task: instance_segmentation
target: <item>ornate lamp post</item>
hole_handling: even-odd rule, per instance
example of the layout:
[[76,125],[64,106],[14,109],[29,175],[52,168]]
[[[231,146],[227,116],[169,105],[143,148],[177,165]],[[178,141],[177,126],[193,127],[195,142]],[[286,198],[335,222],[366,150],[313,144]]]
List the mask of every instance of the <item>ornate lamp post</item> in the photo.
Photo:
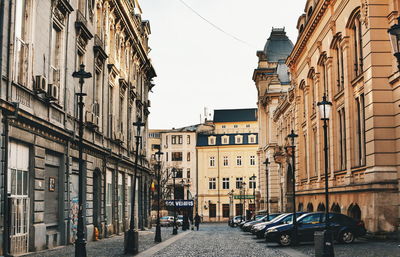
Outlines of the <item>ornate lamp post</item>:
[[253,177],[252,175],[250,178],[252,182],[253,192],[254,206],[252,211],[253,219],[254,220],[255,220],[256,206],[255,188],[256,184],[255,181],[256,177],[253,173]]
[[173,183],[173,193],[174,199],[173,197],[174,203],[174,216],[173,233],[171,234],[176,235],[178,234],[178,230],[176,221],[177,217],[176,212],[176,193],[175,195],[176,190],[176,186],[175,181],[177,173],[177,172],[175,168],[172,169]]
[[83,88],[84,80],[92,77],[91,73],[85,71],[85,65],[81,63],[79,71],[73,72],[72,76],[75,78],[79,78],[80,92],[75,94],[77,95],[79,100],[78,102],[79,112],[79,145],[78,143],[79,150],[79,184],[78,215],[77,240],[75,242],[75,257],[86,257],[86,245],[84,228],[83,217],[83,197],[85,190],[85,185],[83,179],[84,168],[83,151],[83,132],[84,128],[83,117],[83,112],[84,106],[83,97],[87,95],[83,92]]
[[155,153],[157,157],[157,203],[158,201],[157,208],[157,222],[156,227],[155,242],[160,242],[162,241],[161,234],[160,215],[160,207],[161,187],[161,182],[160,184],[161,178],[161,156],[163,153],[160,149]]
[[269,178],[268,165],[270,164],[269,159],[270,158],[266,158],[266,161],[262,163],[266,165],[266,201],[267,205],[266,209],[267,213],[267,220],[269,220]]
[[292,129],[291,134],[287,135],[289,136],[287,137],[291,139],[291,145],[292,153],[291,151],[292,157],[292,185],[293,197],[292,201],[293,209],[293,230],[292,241],[295,245],[297,242],[297,230],[296,211],[296,196],[295,185],[296,181],[295,176],[295,146],[294,142],[296,137],[298,137],[298,136]]
[[241,184],[241,188],[240,186],[241,192],[241,221],[243,221],[243,217],[245,214],[245,189],[246,183],[242,181]]
[[398,62],[398,68],[400,71],[400,24],[399,26],[400,21],[400,17],[398,17],[398,24],[393,25],[392,27],[388,29],[388,31],[392,45],[393,49],[393,53],[396,58]]
[[[333,236],[332,231],[329,230],[329,208],[328,175],[328,143],[327,126],[327,122],[330,116],[332,106],[331,102],[327,101],[326,96],[324,94],[322,102],[318,102],[317,105],[319,108],[321,120],[323,120],[324,140],[324,153],[325,161],[324,159],[325,177],[325,202],[326,200],[325,207],[325,230],[321,236],[323,236],[323,240],[318,240],[319,242],[323,242],[323,247],[322,245],[323,253],[321,256],[328,257],[333,257],[334,255],[333,240]],[[318,244],[316,242],[315,246],[317,250]],[[315,237],[318,238],[319,236]],[[317,257],[317,251],[316,252]]]
[[228,193],[230,201],[229,205],[230,203],[229,207],[229,225],[233,226],[234,225],[230,223],[232,221],[233,215],[232,216],[233,210],[233,199],[234,191],[233,189]]
[[139,153],[139,149],[141,138],[140,134],[141,132],[141,127],[145,127],[145,123],[143,123],[141,118],[139,117],[136,122],[133,123],[134,127],[135,125],[137,129],[136,137],[135,135],[136,141],[135,164],[134,174],[133,179],[131,210],[130,225],[129,230],[125,234],[124,250],[126,254],[138,254],[138,232],[135,226],[135,208],[136,186],[136,181],[138,166]]

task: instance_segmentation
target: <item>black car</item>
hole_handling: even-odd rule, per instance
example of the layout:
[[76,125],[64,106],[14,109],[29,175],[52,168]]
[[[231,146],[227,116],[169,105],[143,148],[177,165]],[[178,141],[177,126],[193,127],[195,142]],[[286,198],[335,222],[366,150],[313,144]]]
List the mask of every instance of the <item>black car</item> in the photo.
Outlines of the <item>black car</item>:
[[[335,240],[342,243],[349,244],[353,242],[355,238],[366,234],[366,230],[363,221],[357,221],[345,215],[337,213],[329,213],[329,228],[333,231]],[[314,240],[314,231],[321,231],[325,229],[325,213],[321,212],[317,212],[315,213],[309,213],[303,215],[297,219],[297,231],[298,235],[297,238],[299,242],[312,241]],[[293,232],[293,224],[283,224],[267,229],[265,236],[267,242],[276,242],[284,246],[292,244],[293,240],[292,236]]]
[[270,221],[279,216],[280,215],[282,215],[279,213],[271,213],[273,214],[266,215],[262,217],[259,219],[255,220],[251,220],[242,225],[242,230],[246,232],[250,232],[253,226],[257,224],[265,222]]
[[[268,229],[275,226],[283,224],[288,224],[292,222],[293,218],[293,213],[286,213],[278,216],[270,221],[257,224],[253,226],[252,225],[251,233],[257,236],[258,239],[263,238],[266,231]],[[297,212],[296,215],[297,218],[306,213],[304,212]]]

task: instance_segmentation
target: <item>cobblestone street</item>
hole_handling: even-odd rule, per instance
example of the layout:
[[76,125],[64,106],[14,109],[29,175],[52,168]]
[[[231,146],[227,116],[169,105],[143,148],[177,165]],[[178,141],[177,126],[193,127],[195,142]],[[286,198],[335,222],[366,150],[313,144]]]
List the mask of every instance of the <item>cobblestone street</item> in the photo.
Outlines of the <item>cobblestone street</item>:
[[[202,224],[199,231],[190,231],[182,236],[183,231],[179,230],[178,238],[172,236],[172,228],[162,228],[163,243],[159,244],[154,244],[154,229],[140,232],[140,250],[139,257],[147,257],[151,256],[164,257],[174,256],[197,257],[242,257],[249,256],[294,257],[299,257],[314,256],[314,248],[313,244],[309,243],[294,247],[282,247],[275,244],[266,244],[264,240],[256,239],[251,234],[242,232],[240,229],[228,227],[226,224]],[[335,244],[335,257],[399,257],[400,253],[398,243],[394,242],[372,242],[360,239],[351,245]],[[104,257],[113,256],[123,256],[123,236],[116,236],[109,239],[88,243],[87,248],[88,256]],[[65,256],[74,256],[74,246],[69,246],[34,254],[28,255],[32,257]]]

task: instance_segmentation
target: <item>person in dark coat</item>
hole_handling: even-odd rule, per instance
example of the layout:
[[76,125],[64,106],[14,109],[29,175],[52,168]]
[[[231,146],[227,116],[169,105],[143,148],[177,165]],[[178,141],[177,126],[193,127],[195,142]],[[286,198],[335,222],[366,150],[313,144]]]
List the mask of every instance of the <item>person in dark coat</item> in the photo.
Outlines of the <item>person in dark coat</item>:
[[197,229],[198,232],[199,229],[199,225],[201,221],[201,219],[199,215],[198,214],[197,212],[194,218],[195,225]]

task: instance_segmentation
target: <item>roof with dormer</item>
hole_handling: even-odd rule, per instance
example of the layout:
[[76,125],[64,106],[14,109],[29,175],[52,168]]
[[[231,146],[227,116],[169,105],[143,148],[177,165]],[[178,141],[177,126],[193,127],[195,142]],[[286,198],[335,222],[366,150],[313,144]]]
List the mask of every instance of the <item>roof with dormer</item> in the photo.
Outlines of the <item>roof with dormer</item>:
[[292,42],[287,36],[284,28],[272,28],[272,30],[270,36],[267,41],[264,48],[264,52],[266,56],[268,62],[277,62],[280,60],[286,60],[292,51],[293,47],[294,46]]

